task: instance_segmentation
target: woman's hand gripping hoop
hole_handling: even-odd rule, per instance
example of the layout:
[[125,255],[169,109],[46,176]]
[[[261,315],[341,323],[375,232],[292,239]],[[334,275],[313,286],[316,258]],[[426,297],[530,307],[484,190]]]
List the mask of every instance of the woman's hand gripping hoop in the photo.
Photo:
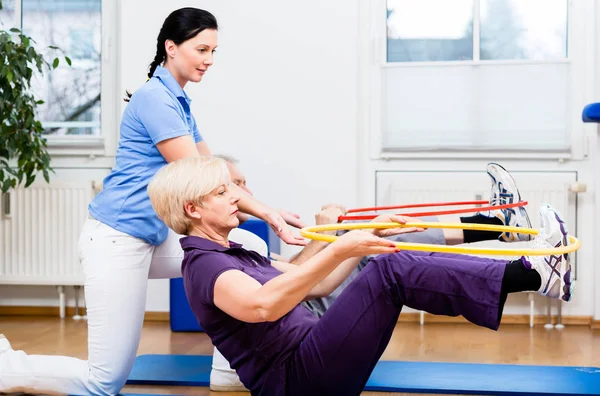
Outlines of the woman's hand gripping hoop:
[[[449,223],[415,222],[403,224],[391,222],[387,223],[362,223],[340,224],[330,224],[306,227],[299,231],[302,236],[309,239],[327,242],[334,242],[338,237],[334,235],[319,234],[319,232],[327,231],[366,229],[380,229],[405,227],[462,229],[505,232],[514,232],[523,234],[538,235],[539,231],[535,229],[529,228],[463,223]],[[414,243],[394,242],[400,250],[406,250],[463,254],[488,255],[515,256],[539,256],[563,254],[574,252],[580,248],[580,241],[573,236],[569,236],[569,245],[556,248],[532,249],[503,249],[482,247],[465,247]]]

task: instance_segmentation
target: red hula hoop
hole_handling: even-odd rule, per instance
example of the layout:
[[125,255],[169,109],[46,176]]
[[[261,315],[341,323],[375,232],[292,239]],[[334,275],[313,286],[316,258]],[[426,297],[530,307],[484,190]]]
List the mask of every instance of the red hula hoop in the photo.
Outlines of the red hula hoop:
[[[528,204],[527,200],[515,203],[502,205],[490,206],[490,205],[478,207],[452,210],[444,210],[425,212],[401,213],[397,213],[397,215],[410,216],[414,217],[470,213],[491,210],[499,210],[525,206]],[[348,213],[354,213],[368,211],[399,209],[424,207],[447,206],[470,205],[489,203],[488,201],[464,201],[460,202],[428,203],[422,204],[418,204],[376,207],[351,209],[346,212]],[[339,216],[338,221],[351,220],[371,220],[377,217],[379,214],[373,215],[347,215]]]

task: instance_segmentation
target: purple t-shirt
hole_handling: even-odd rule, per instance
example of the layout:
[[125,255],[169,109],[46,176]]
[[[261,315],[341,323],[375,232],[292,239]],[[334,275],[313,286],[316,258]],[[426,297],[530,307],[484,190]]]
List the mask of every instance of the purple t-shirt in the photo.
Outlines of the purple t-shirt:
[[248,323],[233,318],[214,305],[214,284],[220,274],[229,270],[237,270],[242,271],[263,284],[282,273],[273,267],[268,259],[253,251],[247,251],[238,244],[230,241],[230,248],[226,248],[216,243],[200,237],[189,236],[180,239],[184,254],[182,268],[185,291],[192,310],[202,327],[214,344],[230,363],[231,367],[235,369],[244,385],[256,395],[269,394],[284,394],[286,380],[284,362],[296,349],[319,319],[300,303],[286,315],[274,322]]

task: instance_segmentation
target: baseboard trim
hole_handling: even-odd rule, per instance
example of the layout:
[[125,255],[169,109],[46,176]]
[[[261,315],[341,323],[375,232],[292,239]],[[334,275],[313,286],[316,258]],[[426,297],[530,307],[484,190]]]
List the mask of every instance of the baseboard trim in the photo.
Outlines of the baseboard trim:
[[[425,313],[424,318],[424,323],[437,323],[460,324],[465,324],[470,323],[462,317],[454,317],[435,315]],[[562,323],[565,325],[573,325],[594,326],[593,316],[562,316]],[[502,324],[516,324],[529,325],[530,321],[529,315],[507,315],[502,316]],[[398,323],[414,323],[420,321],[420,313],[402,313],[399,318]],[[538,325],[547,324],[547,315],[534,315],[534,324]],[[551,322],[556,325],[557,321],[557,316],[551,316]],[[600,321],[596,321],[598,325],[600,329]]]
[[[40,316],[59,317],[59,307],[45,306],[0,306],[0,316]],[[574,325],[589,326],[593,329],[600,329],[600,320],[594,320],[592,316],[563,316],[562,321],[563,325]],[[431,323],[464,324],[470,323],[462,317],[454,317],[434,315],[426,313],[424,316],[424,323]],[[504,315],[502,319],[502,324],[508,324],[529,325],[529,315]],[[143,320],[155,322],[168,322],[170,318],[169,312],[165,312],[147,311]],[[420,320],[420,313],[402,313],[399,318],[398,323],[418,323]],[[533,324],[542,325],[547,323],[547,315],[535,315]],[[75,307],[66,307],[66,313],[67,317],[72,317],[75,313]],[[555,314],[552,318],[552,323],[557,324],[557,317]],[[80,314],[85,314],[85,309],[79,308]]]
[[170,313],[168,312],[160,312],[146,311],[144,320],[147,321],[170,322]]
[[[59,307],[49,306],[0,306],[0,316],[13,316],[54,317],[60,316]],[[146,321],[169,321],[169,312],[146,312],[144,319]],[[71,317],[75,315],[75,307],[66,307],[66,316]],[[85,315],[85,308],[79,308],[79,315]]]
[[[56,316],[56,317],[60,315],[60,311],[59,307],[51,306],[0,306],[0,315],[7,316]],[[66,307],[66,315],[71,316],[75,315],[75,307]],[[79,314],[81,315],[85,314],[85,309],[79,308]]]

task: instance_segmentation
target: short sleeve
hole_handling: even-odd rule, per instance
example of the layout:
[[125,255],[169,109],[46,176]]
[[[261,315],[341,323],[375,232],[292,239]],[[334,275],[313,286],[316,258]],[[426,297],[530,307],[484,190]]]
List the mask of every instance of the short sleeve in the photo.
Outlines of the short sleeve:
[[236,264],[234,258],[224,253],[212,251],[196,251],[185,264],[183,272],[185,290],[192,309],[196,312],[195,307],[199,304],[214,304],[214,286],[217,279],[223,272],[230,270],[238,270],[239,268]]
[[192,130],[195,143],[200,143],[202,140],[203,142],[203,137],[201,135],[199,130],[195,119],[192,114],[193,129]]
[[152,89],[142,93],[138,96],[134,96],[136,102],[137,115],[139,120],[148,133],[154,145],[164,140],[190,134],[191,132],[187,124],[185,116],[177,100],[169,95],[166,91],[159,89]]

